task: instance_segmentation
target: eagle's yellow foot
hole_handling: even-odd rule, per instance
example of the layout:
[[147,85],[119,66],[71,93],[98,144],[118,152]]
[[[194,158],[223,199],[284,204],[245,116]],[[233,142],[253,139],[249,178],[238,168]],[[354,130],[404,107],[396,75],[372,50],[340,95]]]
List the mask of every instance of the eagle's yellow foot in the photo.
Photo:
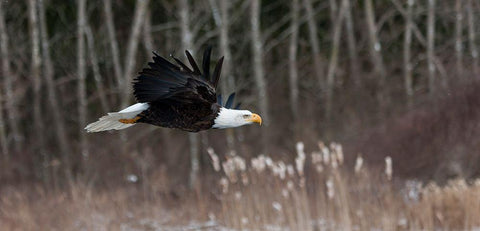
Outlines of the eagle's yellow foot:
[[141,117],[138,116],[132,119],[119,119],[119,122],[126,124],[133,124],[137,122],[135,121],[138,121]]

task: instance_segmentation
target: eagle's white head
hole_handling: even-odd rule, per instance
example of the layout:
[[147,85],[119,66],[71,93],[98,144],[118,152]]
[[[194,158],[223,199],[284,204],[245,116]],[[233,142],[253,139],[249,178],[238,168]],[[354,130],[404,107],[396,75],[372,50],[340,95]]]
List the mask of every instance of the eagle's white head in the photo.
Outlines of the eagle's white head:
[[262,121],[261,117],[257,114],[251,112],[247,110],[242,110],[230,109],[221,107],[218,115],[215,119],[212,128],[216,128],[220,129],[237,127],[254,123],[257,123],[261,125]]

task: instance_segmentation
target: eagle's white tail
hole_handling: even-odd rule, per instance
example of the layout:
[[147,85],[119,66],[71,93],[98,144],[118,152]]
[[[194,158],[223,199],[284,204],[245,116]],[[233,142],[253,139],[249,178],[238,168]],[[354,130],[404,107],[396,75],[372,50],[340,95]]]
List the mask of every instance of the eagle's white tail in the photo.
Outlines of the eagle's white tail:
[[109,130],[114,130],[112,129],[119,130],[124,129],[129,127],[135,125],[134,123],[129,124],[123,123],[118,120],[123,119],[132,119],[134,118],[143,111],[149,108],[149,103],[137,103],[122,110],[118,112],[112,112],[107,115],[102,117],[97,121],[86,126],[85,129],[89,132],[97,132]]

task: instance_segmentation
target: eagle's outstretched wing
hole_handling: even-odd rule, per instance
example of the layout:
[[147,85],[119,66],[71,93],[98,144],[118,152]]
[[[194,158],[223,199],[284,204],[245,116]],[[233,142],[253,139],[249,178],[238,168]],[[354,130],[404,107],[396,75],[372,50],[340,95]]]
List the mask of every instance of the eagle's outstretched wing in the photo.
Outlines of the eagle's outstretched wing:
[[215,103],[217,99],[216,94],[216,89],[219,79],[223,61],[223,57],[218,61],[216,66],[212,75],[210,77],[210,63],[211,47],[208,47],[204,53],[203,62],[203,73],[201,72],[191,54],[187,50],[185,52],[192,69],[191,69],[175,57],[174,59],[179,66],[172,63],[154,52],[153,62],[149,62],[149,67],[144,69],[140,72],[138,77],[134,79],[133,85],[134,93],[136,100],[141,103],[160,101],[168,101],[182,103],[191,103],[204,102]]

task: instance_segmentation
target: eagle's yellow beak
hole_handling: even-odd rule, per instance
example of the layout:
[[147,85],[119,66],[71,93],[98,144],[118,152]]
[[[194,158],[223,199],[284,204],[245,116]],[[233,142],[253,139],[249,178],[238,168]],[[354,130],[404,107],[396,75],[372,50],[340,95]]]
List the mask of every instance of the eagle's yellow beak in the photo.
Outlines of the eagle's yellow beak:
[[257,114],[253,113],[251,117],[248,121],[256,123],[259,123],[260,126],[262,123],[262,118]]

